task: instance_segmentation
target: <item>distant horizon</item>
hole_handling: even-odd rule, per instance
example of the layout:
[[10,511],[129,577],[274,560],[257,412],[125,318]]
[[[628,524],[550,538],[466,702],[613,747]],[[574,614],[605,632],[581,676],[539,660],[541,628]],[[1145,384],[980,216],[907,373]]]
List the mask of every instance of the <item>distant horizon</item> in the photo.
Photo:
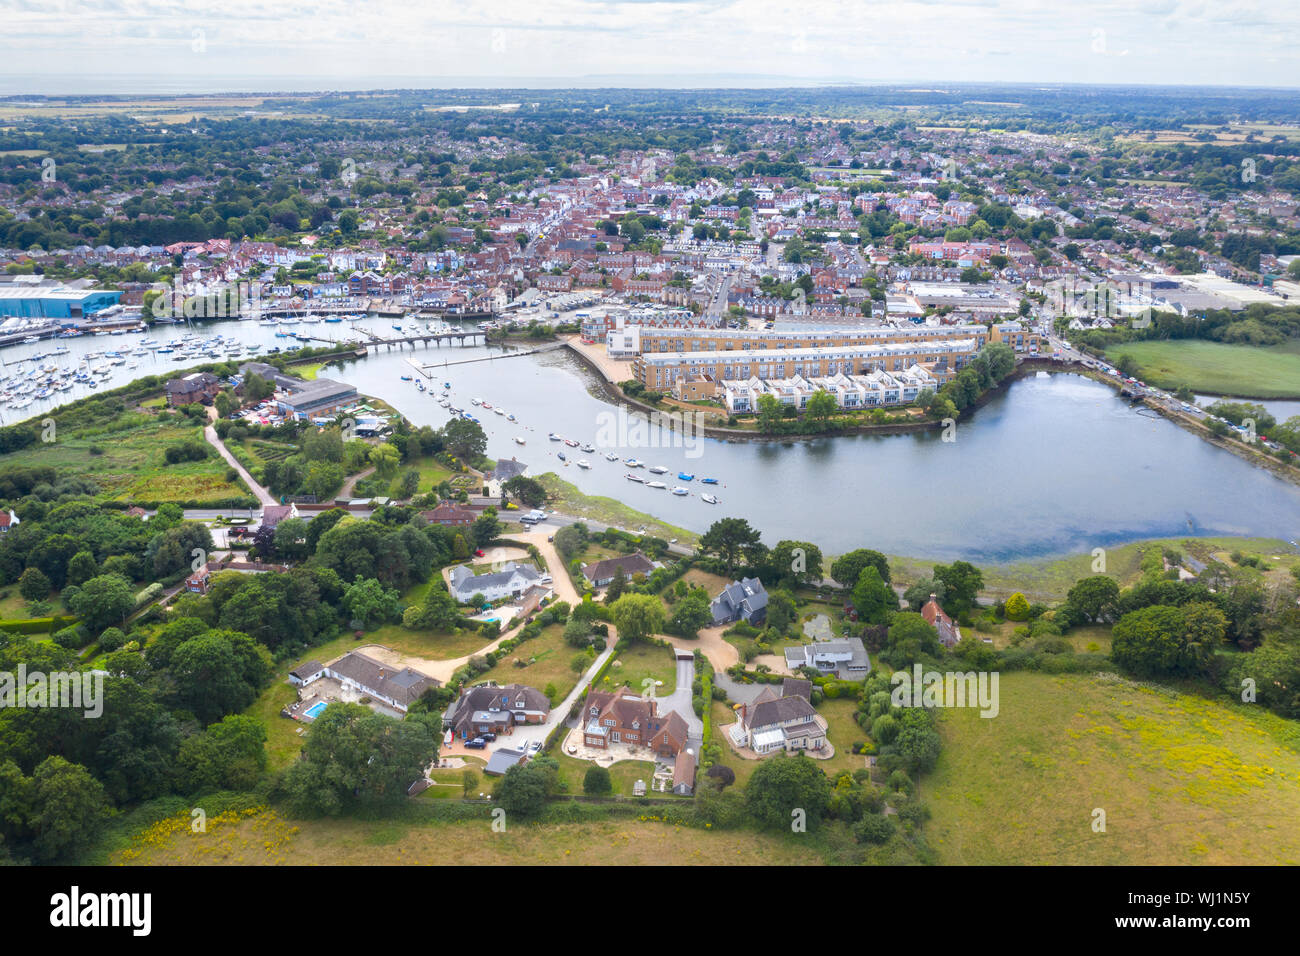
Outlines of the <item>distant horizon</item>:
[[145,95],[180,96],[276,94],[355,93],[522,90],[552,91],[577,90],[697,90],[702,91],[842,89],[847,88],[917,88],[936,91],[974,87],[987,88],[1048,89],[1063,88],[1196,90],[1202,89],[1286,92],[1300,92],[1300,84],[1284,85],[1202,82],[1194,83],[1154,82],[1101,82],[1074,80],[959,80],[924,77],[897,79],[817,78],[808,76],[724,72],[705,74],[587,74],[558,77],[465,76],[461,77],[384,74],[343,78],[328,74],[262,73],[216,76],[103,73],[51,80],[48,75],[0,71],[0,97],[30,96],[43,98]]

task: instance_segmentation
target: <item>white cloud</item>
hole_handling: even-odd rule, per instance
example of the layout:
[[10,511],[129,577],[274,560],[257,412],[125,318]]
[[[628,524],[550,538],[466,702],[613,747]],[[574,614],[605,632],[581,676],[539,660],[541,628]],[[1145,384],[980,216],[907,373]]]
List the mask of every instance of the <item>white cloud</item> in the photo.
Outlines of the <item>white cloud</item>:
[[[258,0],[0,0],[0,71],[44,75],[65,89],[80,76],[153,73],[169,80],[200,77],[233,81],[248,75],[325,77],[333,88],[366,84],[375,77],[439,78],[443,83],[522,78],[558,83],[591,75],[678,78],[723,74],[847,80],[1007,81],[1295,85],[1300,4],[1229,0],[1101,0],[1079,6],[1036,0],[506,0],[421,5],[395,0],[286,0],[277,4]],[[1105,50],[1097,50],[1097,30],[1105,35]]]

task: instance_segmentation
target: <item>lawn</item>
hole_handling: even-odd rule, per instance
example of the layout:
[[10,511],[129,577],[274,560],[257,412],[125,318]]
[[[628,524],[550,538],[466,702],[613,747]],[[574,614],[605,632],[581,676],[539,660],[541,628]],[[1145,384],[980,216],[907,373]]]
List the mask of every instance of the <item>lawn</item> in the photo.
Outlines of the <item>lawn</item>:
[[1195,391],[1211,394],[1269,399],[1300,398],[1300,342],[1296,341],[1273,347],[1258,347],[1192,340],[1137,342],[1114,346],[1106,351],[1107,358],[1114,363],[1125,355],[1131,356],[1141,368],[1139,376],[1145,382],[1170,390],[1186,385]]
[[676,666],[671,649],[647,643],[637,643],[628,646],[620,645],[614,660],[606,673],[608,685],[605,689],[611,689],[625,683],[636,693],[641,693],[647,680],[660,681],[655,690],[656,696],[667,696],[675,691]]
[[[974,709],[944,711],[939,719],[944,748],[935,772],[921,781],[921,797],[934,813],[926,831],[943,864],[1276,864],[1300,859],[1300,734],[1295,726],[1256,706],[1206,700],[1104,675],[1088,676],[1018,672],[1001,674],[999,717],[984,720]],[[1093,832],[1095,810],[1105,810],[1105,833]]]
[[[654,761],[625,760],[616,762],[607,768],[610,772],[613,795],[631,797],[634,783],[638,780],[645,781],[648,794],[655,767]],[[569,794],[583,794],[583,780],[588,769],[594,765],[591,761],[581,760],[559,752],[558,747],[556,752],[550,755],[559,763],[560,777],[567,784]],[[655,796],[665,796],[656,792]]]
[[[581,673],[572,670],[569,663],[579,651],[563,642],[563,625],[553,624],[544,628],[539,636],[524,642],[502,657],[494,668],[475,678],[475,682],[495,681],[502,685],[518,683],[533,687],[544,692],[549,685],[554,685],[555,692],[551,697],[553,706],[563,700],[576,684]],[[516,661],[524,662],[525,666],[516,666]]]

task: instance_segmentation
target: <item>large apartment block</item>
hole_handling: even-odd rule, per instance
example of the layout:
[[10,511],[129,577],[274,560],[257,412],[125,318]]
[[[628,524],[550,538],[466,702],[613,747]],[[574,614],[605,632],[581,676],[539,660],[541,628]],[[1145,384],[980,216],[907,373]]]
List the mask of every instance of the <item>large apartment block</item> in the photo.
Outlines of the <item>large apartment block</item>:
[[993,339],[985,325],[973,324],[942,326],[920,326],[908,324],[900,327],[882,326],[833,330],[825,329],[762,331],[758,330],[641,328],[639,350],[645,353],[674,352],[702,352],[744,350],[764,350],[845,346],[866,346],[888,343],[917,343],[968,338],[975,340],[977,349]]
[[643,353],[633,361],[633,376],[647,388],[662,392],[670,392],[687,400],[717,396],[725,383],[759,380],[830,378],[839,375],[867,375],[873,372],[904,373],[919,365],[933,380],[936,388],[951,380],[979,349],[974,338],[921,342],[880,343],[869,346],[850,346],[697,352]]

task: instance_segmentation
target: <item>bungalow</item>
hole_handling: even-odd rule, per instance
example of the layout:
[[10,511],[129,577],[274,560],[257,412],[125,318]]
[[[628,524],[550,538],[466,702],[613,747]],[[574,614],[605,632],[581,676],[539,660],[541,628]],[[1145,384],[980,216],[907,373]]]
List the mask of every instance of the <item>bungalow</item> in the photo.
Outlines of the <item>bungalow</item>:
[[524,685],[512,684],[507,686],[483,685],[466,689],[443,715],[443,726],[462,739],[469,739],[487,732],[500,733],[517,724],[540,724],[546,721],[551,710],[549,699],[540,691]]
[[354,650],[327,666],[322,674],[338,681],[344,690],[351,690],[379,701],[404,714],[415,701],[427,690],[441,686],[441,681],[409,668],[396,668]]
[[630,580],[638,573],[648,577],[657,566],[639,551],[632,554],[614,557],[590,564],[582,564],[582,572],[593,587],[604,587],[612,582],[621,568],[624,577]]
[[785,648],[786,665],[793,671],[803,667],[810,667],[824,673],[834,673],[845,679],[864,679],[870,672],[869,657],[861,639],[856,637],[815,643]]
[[714,625],[737,622],[742,620],[753,625],[761,624],[765,620],[768,595],[761,581],[756,578],[746,578],[736,582],[731,582],[710,604]]
[[638,696],[626,687],[622,687],[617,692],[589,691],[584,704],[584,743],[590,747],[608,749],[611,744],[626,744],[636,747],[645,747],[661,756],[674,757],[680,754],[686,746],[688,729],[686,722],[675,710],[660,715],[657,699]]
[[737,746],[748,747],[759,754],[767,754],[782,750],[789,751],[804,750],[817,751],[825,748],[827,724],[816,712],[809,700],[800,695],[781,696],[770,686],[764,688],[752,701],[741,705],[738,714],[739,720],[728,732]]
[[468,565],[460,565],[452,569],[449,575],[449,591],[460,604],[468,603],[474,595],[481,594],[488,602],[508,597],[519,597],[536,585],[551,583],[550,575],[541,573],[532,565],[507,562],[501,570],[476,576]]

